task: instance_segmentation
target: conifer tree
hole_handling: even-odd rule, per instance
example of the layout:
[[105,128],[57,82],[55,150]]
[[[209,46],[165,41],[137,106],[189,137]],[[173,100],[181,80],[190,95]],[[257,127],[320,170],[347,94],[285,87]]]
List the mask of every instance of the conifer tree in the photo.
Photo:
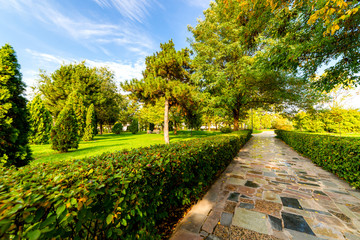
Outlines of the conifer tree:
[[173,41],[171,39],[168,43],[160,44],[161,51],[157,52],[151,56],[145,58],[146,68],[143,74],[143,79],[139,80],[135,79],[129,82],[122,83],[122,88],[126,91],[130,91],[135,99],[139,99],[146,103],[154,104],[158,99],[165,98],[164,115],[164,139],[166,144],[169,144],[169,109],[174,105],[178,105],[192,98],[193,88],[189,83],[191,70],[190,61],[190,53],[188,49],[183,49],[179,51],[176,51]]
[[80,139],[78,135],[78,126],[76,116],[73,109],[72,105],[69,101],[68,103],[59,114],[55,125],[51,131],[51,135],[52,149],[62,152],[66,152],[70,149],[73,148],[77,149]]
[[94,106],[92,103],[87,110],[86,121],[86,125],[84,134],[83,139],[84,141],[88,141],[92,140],[96,133],[96,119]]
[[44,144],[49,142],[50,135],[50,131],[52,126],[52,118],[49,111],[46,109],[40,95],[38,95],[28,104],[29,116],[30,130],[29,139],[30,143],[35,144]]
[[77,91],[73,91],[68,97],[68,103],[70,103],[71,104],[76,117],[78,128],[78,134],[81,139],[84,134],[84,133],[86,125],[86,109],[84,105],[84,97]]
[[26,165],[31,159],[31,152],[28,143],[28,133],[30,128],[27,116],[26,100],[23,95],[25,92],[25,85],[22,81],[22,76],[20,72],[20,69],[15,52],[9,44],[7,44],[0,48],[0,164],[4,164],[6,166],[14,165],[18,167]]

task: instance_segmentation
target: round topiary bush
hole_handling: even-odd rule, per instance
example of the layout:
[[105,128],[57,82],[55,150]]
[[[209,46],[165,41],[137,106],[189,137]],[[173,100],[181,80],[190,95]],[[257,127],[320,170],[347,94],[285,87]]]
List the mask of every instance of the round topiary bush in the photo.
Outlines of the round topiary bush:
[[220,131],[223,133],[231,133],[232,131],[233,130],[229,127],[224,127],[220,128]]
[[115,124],[112,129],[112,132],[115,134],[119,134],[121,133],[123,129],[123,125],[120,123],[115,123]]

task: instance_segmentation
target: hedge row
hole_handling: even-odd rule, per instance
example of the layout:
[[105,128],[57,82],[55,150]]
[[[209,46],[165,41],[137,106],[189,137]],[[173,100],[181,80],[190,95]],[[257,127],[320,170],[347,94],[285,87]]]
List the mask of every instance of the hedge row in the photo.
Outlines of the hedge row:
[[213,181],[216,174],[225,168],[251,136],[250,132],[244,132],[240,134],[205,138],[166,145],[157,145],[149,147],[104,154],[79,160],[65,161],[54,164],[41,164],[15,169],[0,169],[0,238],[31,239],[63,238],[82,239],[155,239],[160,238],[154,227],[156,222],[167,217],[169,210],[189,203],[191,199],[201,195],[203,189]]
[[319,166],[334,173],[339,177],[344,179],[356,188],[360,188],[360,138],[350,137],[341,137],[326,135],[320,135],[278,130],[275,131],[276,135],[294,149],[310,159]]

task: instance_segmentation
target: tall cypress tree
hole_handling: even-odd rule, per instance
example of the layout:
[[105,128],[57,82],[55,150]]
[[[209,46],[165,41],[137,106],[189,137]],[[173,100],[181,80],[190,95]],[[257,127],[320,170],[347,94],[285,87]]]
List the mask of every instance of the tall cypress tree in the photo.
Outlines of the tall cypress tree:
[[83,139],[84,141],[88,141],[92,140],[96,133],[96,119],[94,106],[92,103],[87,110],[86,119],[86,125],[84,134]]
[[20,72],[20,67],[14,49],[8,44],[0,48],[0,163],[4,163],[5,166],[15,165],[17,167],[26,165],[32,158],[30,149],[28,145],[28,133],[30,128],[27,116],[26,100],[23,95],[25,91],[25,85],[22,81],[22,76]]
[[78,91],[74,91],[68,96],[68,100],[67,103],[71,104],[76,117],[78,128],[78,134],[81,139],[84,134],[84,132],[86,125],[86,109],[84,105],[84,97]]
[[36,95],[34,99],[28,104],[29,116],[30,130],[29,139],[30,143],[35,144],[43,144],[48,143],[50,136],[50,132],[52,125],[52,118],[49,111],[46,109],[44,104],[40,96],[41,95]]
[[57,118],[55,126],[51,129],[51,135],[52,149],[57,150],[61,152],[66,152],[70,149],[73,148],[77,149],[80,139],[78,135],[78,128],[76,116],[73,110],[72,104],[68,102],[68,103],[59,114]]

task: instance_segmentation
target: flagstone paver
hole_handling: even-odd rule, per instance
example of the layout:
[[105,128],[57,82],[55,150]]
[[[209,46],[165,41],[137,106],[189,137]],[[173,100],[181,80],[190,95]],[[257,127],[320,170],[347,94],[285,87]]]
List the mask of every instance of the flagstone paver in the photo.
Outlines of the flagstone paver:
[[171,240],[188,239],[205,239],[209,240],[234,239],[338,239],[360,240],[360,191],[352,188],[347,183],[312,163],[309,159],[302,157],[280,140],[275,138],[274,132],[265,132],[255,135],[243,148],[201,201],[194,206],[179,225],[172,236]]

